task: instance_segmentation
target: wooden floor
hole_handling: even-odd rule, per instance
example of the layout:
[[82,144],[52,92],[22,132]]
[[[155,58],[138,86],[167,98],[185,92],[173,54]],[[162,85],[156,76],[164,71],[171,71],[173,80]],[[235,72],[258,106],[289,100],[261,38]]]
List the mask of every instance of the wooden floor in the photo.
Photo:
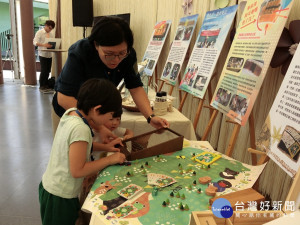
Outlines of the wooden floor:
[[9,79],[5,79],[4,85],[0,85],[0,187],[0,225],[41,225],[39,210],[38,193],[38,186],[41,180],[42,175],[45,170],[50,152],[52,142],[51,111],[51,106],[52,94],[41,94],[37,86],[26,86],[19,82]]

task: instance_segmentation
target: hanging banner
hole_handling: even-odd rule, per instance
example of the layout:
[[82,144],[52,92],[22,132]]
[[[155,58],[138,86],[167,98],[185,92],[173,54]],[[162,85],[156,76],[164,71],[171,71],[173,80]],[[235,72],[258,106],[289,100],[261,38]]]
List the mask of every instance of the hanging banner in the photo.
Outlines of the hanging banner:
[[295,176],[300,166],[300,162],[299,158],[300,154],[300,60],[299,62],[300,54],[300,48],[298,47],[276,97],[257,141],[257,146],[267,152],[268,156],[283,169],[286,173],[292,177]]
[[206,12],[206,14],[202,26],[198,34],[195,45],[188,63],[184,73],[183,79],[181,80],[180,87],[183,90],[202,99],[204,97],[205,93],[221,51],[236,13],[238,5],[225,8]]
[[183,62],[187,51],[197,22],[198,16],[198,14],[194,15],[181,18],[172,44],[171,49],[168,56],[167,61],[164,67],[163,72],[161,76],[161,79],[174,86],[176,83],[176,81],[180,72],[181,68]]
[[154,28],[151,38],[149,42],[145,53],[142,61],[144,62],[146,59],[146,65],[143,71],[147,76],[152,76],[160,54],[164,44],[169,31],[171,25],[171,21],[169,20],[167,21],[162,21],[157,23]]
[[214,94],[211,105],[241,125],[245,125],[250,114],[270,63],[272,57],[285,24],[292,5],[292,0],[248,0],[246,5],[234,39]]

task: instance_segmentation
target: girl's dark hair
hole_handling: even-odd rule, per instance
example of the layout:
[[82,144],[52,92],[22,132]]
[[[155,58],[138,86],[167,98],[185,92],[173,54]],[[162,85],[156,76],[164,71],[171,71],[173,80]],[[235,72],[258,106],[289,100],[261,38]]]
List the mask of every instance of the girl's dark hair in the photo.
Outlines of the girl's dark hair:
[[122,102],[120,94],[113,83],[105,79],[100,79],[94,78],[86,81],[80,88],[77,98],[77,108],[83,111],[87,116],[90,110],[90,109],[98,105],[102,105],[101,106],[98,113],[103,114],[110,112],[115,112],[121,109],[121,102]]
[[103,46],[113,46],[118,45],[125,41],[126,42],[128,46],[128,50],[132,49],[133,43],[133,34],[126,20],[116,16],[104,16],[99,19],[99,20],[93,27],[90,35],[88,38],[90,42],[95,42],[97,46],[98,45]]

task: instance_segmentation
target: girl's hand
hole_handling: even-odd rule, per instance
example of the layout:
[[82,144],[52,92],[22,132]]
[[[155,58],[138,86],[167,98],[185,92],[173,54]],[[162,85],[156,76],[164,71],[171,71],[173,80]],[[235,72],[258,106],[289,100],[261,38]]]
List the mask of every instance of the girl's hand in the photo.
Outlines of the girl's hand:
[[120,145],[123,146],[122,141],[122,139],[121,138],[117,138],[113,140],[107,144],[106,143],[107,147],[107,151],[110,152],[119,152],[120,150],[120,149],[115,147],[116,145]]
[[118,152],[113,154],[107,157],[111,158],[110,159],[111,165],[118,164],[122,164],[125,160],[126,158],[124,154],[122,153],[120,153]]

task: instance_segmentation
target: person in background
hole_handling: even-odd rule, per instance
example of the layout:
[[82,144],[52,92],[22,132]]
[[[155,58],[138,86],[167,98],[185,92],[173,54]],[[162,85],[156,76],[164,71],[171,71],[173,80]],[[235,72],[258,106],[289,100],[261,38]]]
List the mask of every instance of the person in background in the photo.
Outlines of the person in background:
[[[104,78],[109,80],[118,86],[122,79],[124,79],[125,85],[129,91],[137,107],[151,125],[156,128],[169,127],[168,121],[153,114],[147,95],[143,88],[143,84],[137,71],[137,63],[136,53],[133,47],[133,35],[128,23],[122,18],[114,16],[103,16],[94,26],[89,37],[78,41],[71,46],[68,51],[68,57],[60,75],[59,76],[55,86],[55,93],[52,101],[53,107],[52,116],[53,132],[55,132],[59,119],[67,109],[76,106],[77,99],[76,98],[78,91],[83,82],[92,78]],[[102,134],[107,133],[100,138],[104,141],[108,141],[110,136],[116,138],[109,130],[101,126]]]
[[33,40],[33,44],[38,47],[38,52],[40,63],[41,69],[40,78],[39,76],[40,89],[43,93],[43,91],[47,91],[49,89],[48,84],[48,80],[51,69],[52,61],[52,53],[50,52],[40,51],[44,49],[50,48],[53,46],[52,45],[46,42],[46,38],[53,38],[54,34],[50,32],[55,28],[55,22],[51,20],[47,20],[43,29],[39,30],[35,35],[34,39]]
[[95,174],[106,167],[115,164],[124,162],[125,158],[124,154],[117,152],[109,156],[94,161],[90,161],[91,149],[96,147],[92,145],[92,140],[93,133],[90,124],[101,125],[106,123],[112,119],[113,114],[121,108],[121,98],[120,94],[116,88],[110,81],[103,79],[89,79],[80,88],[77,98],[77,108],[71,108],[66,111],[62,117],[58,126],[54,139],[48,165],[41,182],[39,186],[39,193],[40,211],[43,225],[74,225],[78,217],[80,206],[78,196],[80,192],[84,177]]

